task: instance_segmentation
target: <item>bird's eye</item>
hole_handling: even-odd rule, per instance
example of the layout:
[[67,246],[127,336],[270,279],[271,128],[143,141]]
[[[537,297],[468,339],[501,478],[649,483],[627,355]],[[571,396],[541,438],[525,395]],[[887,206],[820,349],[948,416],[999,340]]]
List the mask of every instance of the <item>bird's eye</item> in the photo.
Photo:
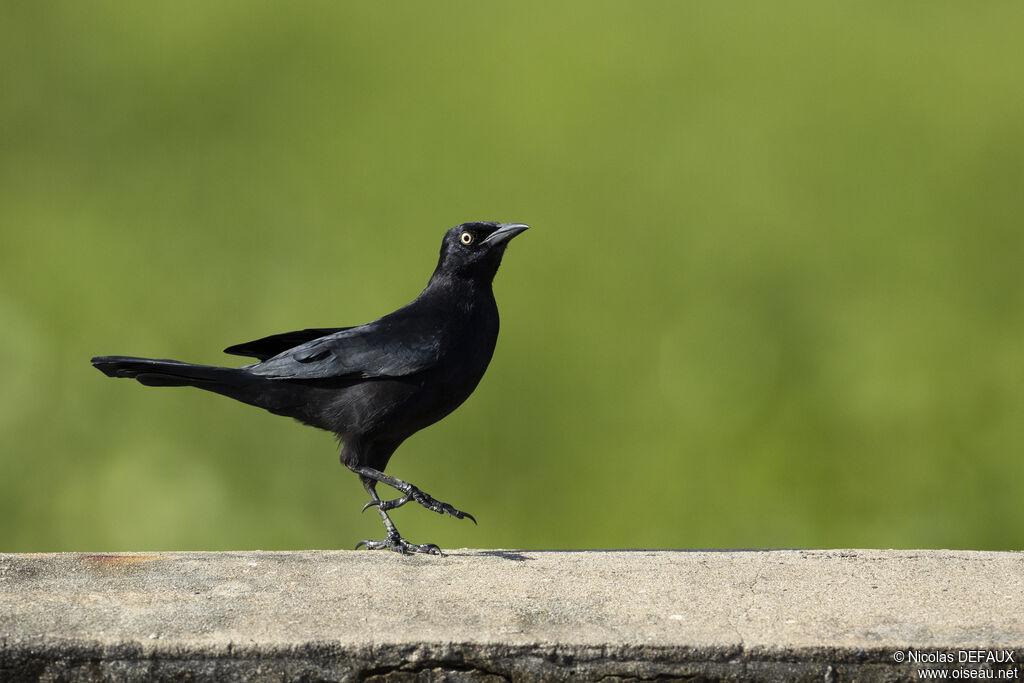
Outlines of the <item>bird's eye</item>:
[[468,232],[463,232],[460,238],[461,242],[465,245],[470,245],[473,241],[473,236]]

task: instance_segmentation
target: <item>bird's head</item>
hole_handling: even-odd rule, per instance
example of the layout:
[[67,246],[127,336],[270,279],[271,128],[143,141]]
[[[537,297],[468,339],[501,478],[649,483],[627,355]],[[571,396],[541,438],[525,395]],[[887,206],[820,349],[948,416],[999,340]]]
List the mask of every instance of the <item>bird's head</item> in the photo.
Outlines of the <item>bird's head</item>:
[[442,244],[436,273],[440,273],[477,279],[485,279],[489,283],[495,275],[508,242],[515,236],[528,229],[527,225],[519,223],[469,222],[454,227],[445,234]]

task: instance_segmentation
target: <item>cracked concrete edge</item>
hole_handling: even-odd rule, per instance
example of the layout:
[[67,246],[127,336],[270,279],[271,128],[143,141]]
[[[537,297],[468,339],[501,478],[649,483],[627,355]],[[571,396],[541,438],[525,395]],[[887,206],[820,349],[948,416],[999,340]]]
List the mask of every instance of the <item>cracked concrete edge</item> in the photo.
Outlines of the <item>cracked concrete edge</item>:
[[891,648],[768,648],[652,646],[648,645],[603,647],[541,643],[526,645],[467,643],[367,644],[354,646],[333,642],[310,642],[295,646],[233,645],[217,648],[164,647],[138,643],[103,644],[95,641],[66,641],[49,638],[28,640],[4,639],[0,648],[0,681],[60,680],[69,682],[102,680],[203,681],[248,681],[253,679],[287,681],[495,680],[540,681],[588,680],[594,681],[690,679],[734,681],[840,681],[845,680],[902,681],[918,680],[919,664],[893,664]]

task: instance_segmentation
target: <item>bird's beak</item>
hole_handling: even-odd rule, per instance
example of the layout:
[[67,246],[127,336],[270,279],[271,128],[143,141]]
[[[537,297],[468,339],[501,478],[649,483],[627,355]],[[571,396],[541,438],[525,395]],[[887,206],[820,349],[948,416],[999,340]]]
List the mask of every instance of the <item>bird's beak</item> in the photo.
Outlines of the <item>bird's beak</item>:
[[530,226],[520,223],[504,223],[499,225],[498,229],[483,240],[480,244],[499,244],[507,242],[517,235],[528,229]]

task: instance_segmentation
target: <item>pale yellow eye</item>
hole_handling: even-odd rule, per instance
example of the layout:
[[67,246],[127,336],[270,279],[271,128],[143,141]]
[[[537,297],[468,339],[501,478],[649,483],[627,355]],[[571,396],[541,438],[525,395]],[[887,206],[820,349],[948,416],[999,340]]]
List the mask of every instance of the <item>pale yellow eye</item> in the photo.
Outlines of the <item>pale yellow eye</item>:
[[468,245],[473,242],[473,236],[468,232],[463,232],[460,239],[463,244]]

